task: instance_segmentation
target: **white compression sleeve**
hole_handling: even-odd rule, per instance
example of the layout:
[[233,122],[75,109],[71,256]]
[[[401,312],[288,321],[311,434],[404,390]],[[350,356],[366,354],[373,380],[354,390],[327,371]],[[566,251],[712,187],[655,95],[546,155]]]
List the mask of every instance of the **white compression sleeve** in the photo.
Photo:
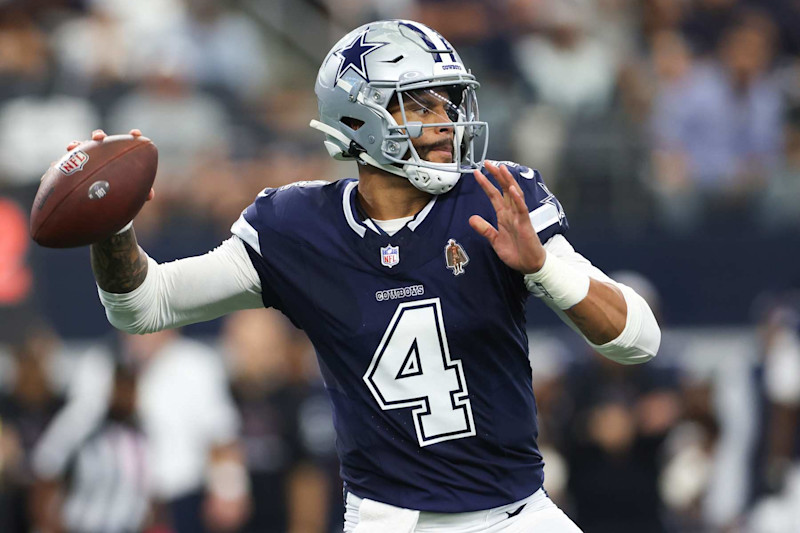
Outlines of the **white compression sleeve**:
[[[599,281],[612,284],[619,288],[625,300],[627,308],[626,325],[618,337],[602,345],[596,345],[590,342],[562,310],[558,308],[547,299],[542,299],[565,323],[582,336],[590,346],[603,356],[622,364],[634,364],[643,363],[655,357],[661,340],[661,330],[649,306],[642,297],[629,287],[614,281],[575,250],[563,235],[555,235],[544,244],[547,251],[576,269]],[[542,296],[532,289],[533,294],[538,297]]]
[[262,306],[260,281],[241,239],[235,236],[223,242],[220,246],[204,255],[161,264],[148,257],[148,272],[143,284],[130,293],[122,294],[110,293],[98,288],[98,292],[109,322],[116,327],[130,333],[143,334],[213,319],[236,310],[258,308]]

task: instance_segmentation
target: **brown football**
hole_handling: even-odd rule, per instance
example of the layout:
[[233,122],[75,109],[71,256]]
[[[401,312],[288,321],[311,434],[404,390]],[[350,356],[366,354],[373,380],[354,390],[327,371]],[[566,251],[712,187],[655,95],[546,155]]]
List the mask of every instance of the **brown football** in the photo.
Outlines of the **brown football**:
[[31,210],[31,234],[34,241],[45,247],[64,248],[88,245],[108,238],[121,229],[136,216],[146,201],[156,175],[158,155],[155,145],[147,138],[128,135],[107,136],[104,140],[83,142],[66,154],[49,168],[42,178]]

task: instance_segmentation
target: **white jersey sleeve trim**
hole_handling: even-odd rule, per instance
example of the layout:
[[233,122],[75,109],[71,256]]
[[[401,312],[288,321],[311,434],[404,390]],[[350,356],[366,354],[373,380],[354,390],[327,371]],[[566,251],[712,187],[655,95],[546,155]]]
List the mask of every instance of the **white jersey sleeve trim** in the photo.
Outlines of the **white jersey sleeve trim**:
[[554,204],[545,204],[538,207],[529,213],[530,219],[534,228],[537,233],[547,228],[552,225],[556,224],[560,221],[559,210]]
[[[657,354],[661,339],[661,331],[651,309],[644,299],[629,287],[614,281],[575,250],[563,235],[556,234],[543,245],[549,254],[553,254],[582,272],[599,281],[612,284],[619,288],[625,300],[627,308],[626,325],[618,337],[602,345],[597,345],[590,342],[564,312],[553,305],[546,299],[543,300],[564,322],[584,338],[591,347],[603,356],[622,364],[635,364],[647,362]],[[534,295],[538,296],[535,291],[531,291]]]
[[110,293],[98,288],[98,292],[109,322],[117,328],[129,333],[144,334],[212,319],[237,310],[263,307],[260,280],[240,237],[234,235],[215,249],[203,255],[160,264],[148,257],[148,273],[142,285],[130,293],[122,294]]
[[243,211],[239,218],[234,223],[231,228],[231,233],[239,237],[261,256],[261,253],[257,230],[247,221]]

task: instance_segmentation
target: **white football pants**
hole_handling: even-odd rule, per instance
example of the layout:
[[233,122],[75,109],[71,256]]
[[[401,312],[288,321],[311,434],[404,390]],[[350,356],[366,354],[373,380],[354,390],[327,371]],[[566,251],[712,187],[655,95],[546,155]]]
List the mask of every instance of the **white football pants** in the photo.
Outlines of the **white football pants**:
[[404,509],[367,499],[362,499],[351,493],[347,492],[344,533],[509,533],[582,533],[580,529],[552,502],[542,488],[529,497],[514,503],[488,510],[462,513],[441,513],[423,512]]

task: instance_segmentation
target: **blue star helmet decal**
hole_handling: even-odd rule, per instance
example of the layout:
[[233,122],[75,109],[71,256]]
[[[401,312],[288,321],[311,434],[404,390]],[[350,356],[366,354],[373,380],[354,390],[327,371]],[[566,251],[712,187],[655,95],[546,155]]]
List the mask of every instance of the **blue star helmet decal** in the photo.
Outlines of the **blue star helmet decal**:
[[365,81],[370,82],[365,62],[365,56],[377,49],[389,43],[386,42],[365,42],[367,31],[357,37],[351,44],[338,51],[337,54],[343,59],[337,73],[336,80],[340,79],[349,68],[362,77]]

